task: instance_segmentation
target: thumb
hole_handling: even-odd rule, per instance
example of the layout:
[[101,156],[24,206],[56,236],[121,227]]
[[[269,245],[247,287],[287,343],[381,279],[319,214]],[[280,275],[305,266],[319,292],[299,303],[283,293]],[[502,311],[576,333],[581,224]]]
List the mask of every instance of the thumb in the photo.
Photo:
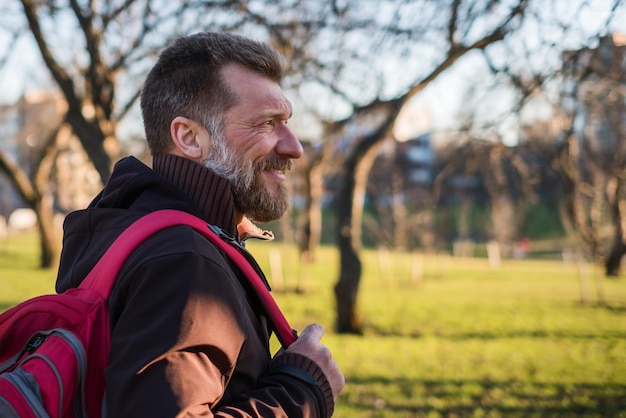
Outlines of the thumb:
[[324,328],[319,324],[311,324],[304,328],[300,334],[299,339],[308,339],[317,341],[321,340],[324,333]]

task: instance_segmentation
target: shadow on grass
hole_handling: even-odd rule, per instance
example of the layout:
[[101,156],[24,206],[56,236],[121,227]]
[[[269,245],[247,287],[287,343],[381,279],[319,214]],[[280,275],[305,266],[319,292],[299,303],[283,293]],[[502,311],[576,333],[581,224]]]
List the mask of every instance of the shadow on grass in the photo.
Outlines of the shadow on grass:
[[603,304],[599,306],[599,307],[615,313],[622,314],[626,314],[626,305],[608,304]]
[[552,417],[622,417],[626,409],[626,385],[613,383],[605,384],[574,384],[479,380],[432,380],[399,378],[395,379],[375,377],[348,379],[345,391],[339,400],[340,408],[368,412],[370,417],[399,417],[444,416],[455,417],[488,416],[524,417],[533,416]]
[[[492,332],[488,331],[480,332],[439,333],[433,333],[434,336],[454,341],[471,340],[490,340],[520,338],[549,339],[571,339],[590,340],[598,338],[598,334],[592,333],[585,333],[554,331],[534,330],[526,330],[522,331],[512,330],[500,330]],[[383,328],[369,323],[366,327],[366,334],[370,333],[377,336],[388,337],[402,337],[418,339],[424,337],[424,333],[414,330],[405,332],[392,329]],[[602,337],[626,339],[626,332],[616,331],[602,331]]]

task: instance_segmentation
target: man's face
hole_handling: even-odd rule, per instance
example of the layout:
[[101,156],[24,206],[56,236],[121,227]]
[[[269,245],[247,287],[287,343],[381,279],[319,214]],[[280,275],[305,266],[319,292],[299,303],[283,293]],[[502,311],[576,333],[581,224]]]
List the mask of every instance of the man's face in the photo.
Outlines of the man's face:
[[222,71],[223,78],[238,99],[238,103],[225,113],[222,136],[210,138],[210,151],[204,165],[230,180],[233,186],[236,209],[256,221],[265,222],[280,218],[288,206],[288,197],[285,183],[285,172],[291,168],[291,159],[301,157],[303,148],[286,124],[291,115],[291,105],[282,92],[278,84],[271,80],[237,65],[228,65]]

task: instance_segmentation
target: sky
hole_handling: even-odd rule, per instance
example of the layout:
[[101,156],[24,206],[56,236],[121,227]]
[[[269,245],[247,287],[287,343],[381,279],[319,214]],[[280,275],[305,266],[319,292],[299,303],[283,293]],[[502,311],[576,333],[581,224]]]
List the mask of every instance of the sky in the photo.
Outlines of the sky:
[[[478,83],[483,79],[486,70],[483,60],[471,57],[472,63],[464,63],[464,65],[456,65],[442,74],[419,95],[415,97],[409,105],[411,109],[406,109],[406,117],[402,118],[396,129],[396,135],[403,139],[431,131],[445,131],[454,128],[459,114],[464,108],[466,97],[464,93],[469,87]],[[583,19],[572,24],[580,24],[585,34],[602,33],[619,33],[626,34],[626,6],[624,5],[618,10],[608,28],[604,27],[607,16],[607,11],[611,9],[614,0],[591,0],[584,3],[591,4],[582,14]],[[514,100],[513,96],[504,90],[500,90],[486,98],[480,106],[484,106],[483,112],[490,113],[497,112],[497,102],[503,103],[502,109],[508,109],[508,104],[503,104],[508,100]],[[546,118],[550,116],[545,102],[537,100],[534,107],[530,107],[526,113],[527,117]],[[577,0],[566,0],[561,2],[561,8],[555,7],[555,13],[573,13],[576,9]],[[506,132],[501,132],[505,143],[512,145],[517,142],[517,134],[518,130],[515,128]],[[572,38],[563,40],[563,49],[578,48],[580,40]],[[535,28],[529,28],[524,36],[525,41],[532,45]],[[515,124],[510,120],[509,125]]]
[[[463,65],[456,65],[441,75],[411,102],[404,113],[411,116],[400,123],[397,133],[401,139],[421,134],[426,131],[452,129],[467,98],[463,95],[469,86],[476,84],[485,70],[478,59],[473,63],[469,57]],[[18,54],[14,54],[8,66],[0,71],[0,104],[14,103],[22,95],[30,90],[39,90],[49,85],[48,76],[30,37],[24,37],[17,46]],[[610,9],[614,0],[587,0],[592,6],[583,14],[584,18],[580,23],[589,33],[596,31],[606,17],[606,11]],[[609,30],[626,34],[626,8],[622,7],[621,11],[614,18]],[[574,4],[585,0],[558,0],[556,4],[561,4],[562,14],[574,9]],[[501,91],[499,97],[492,97],[490,101],[505,103],[509,98]],[[0,30],[0,52],[9,39]],[[493,102],[483,111],[488,113],[493,111]],[[532,42],[532,31],[529,31],[528,41]],[[512,135],[509,141],[514,142],[516,135]],[[546,0],[545,4],[552,4]],[[132,118],[137,118],[136,113]]]

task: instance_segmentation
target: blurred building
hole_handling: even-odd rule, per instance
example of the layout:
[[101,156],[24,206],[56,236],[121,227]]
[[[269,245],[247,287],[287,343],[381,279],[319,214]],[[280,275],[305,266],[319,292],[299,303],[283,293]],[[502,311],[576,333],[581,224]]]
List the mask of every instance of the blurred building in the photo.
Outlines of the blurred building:
[[[51,174],[49,192],[53,194],[56,211],[63,213],[86,205],[95,195],[100,187],[99,178],[77,139],[68,134],[55,135],[65,112],[65,101],[57,95],[48,92],[25,95],[13,104],[0,106],[0,148],[10,160],[16,163],[31,180],[52,136],[56,136],[55,156]],[[0,215],[6,218],[16,209],[27,206],[5,173],[0,170]]]
[[426,133],[410,139],[396,144],[396,160],[400,167],[400,170],[404,172],[407,180],[416,185],[422,185],[432,183],[434,157],[435,157],[431,144],[432,137],[432,133]]
[[[4,152],[7,157],[21,168],[29,178],[31,178],[45,146],[47,139],[59,123],[62,112],[63,103],[53,96],[41,94],[30,94],[20,98],[15,104],[0,106],[0,150]],[[3,171],[0,175],[0,214],[6,218],[17,208],[24,207],[25,203],[6,174]]]
[[624,133],[626,122],[626,35],[617,33],[600,38],[597,47],[562,52],[564,83],[561,103],[567,117],[574,118],[574,131],[580,140],[585,140],[594,152],[610,156],[624,143]]
[[403,141],[393,140],[387,141],[384,145],[374,163],[370,172],[368,184],[367,199],[380,201],[390,205],[393,199],[401,196],[403,203],[409,206],[422,204],[430,199],[430,191],[432,187],[434,172],[434,166],[436,159],[431,143],[432,133],[426,133]]

